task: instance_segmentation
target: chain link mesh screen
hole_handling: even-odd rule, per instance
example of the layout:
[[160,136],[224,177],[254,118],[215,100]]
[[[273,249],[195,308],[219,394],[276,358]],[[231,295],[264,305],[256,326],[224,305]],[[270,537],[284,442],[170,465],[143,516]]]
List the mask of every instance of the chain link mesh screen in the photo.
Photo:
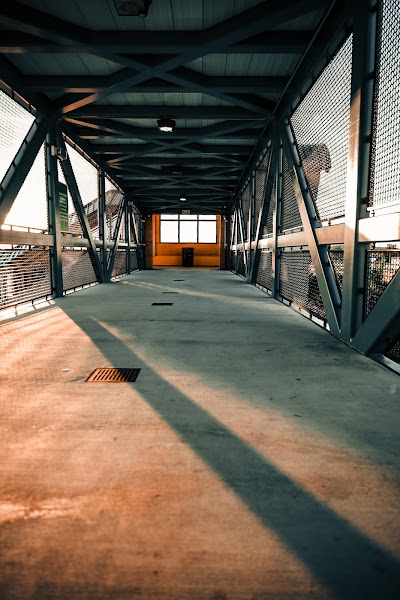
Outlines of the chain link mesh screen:
[[28,247],[20,247],[17,249],[0,249],[0,309],[13,306],[20,304],[29,302],[49,296],[52,292],[50,257],[50,249],[32,249]]
[[283,298],[299,307],[306,309],[311,314],[326,321],[326,315],[319,289],[313,265],[309,251],[282,251],[280,257],[279,295]]
[[341,296],[342,294],[343,270],[344,262],[344,250],[329,250],[328,252],[329,256],[333,269],[337,285]]
[[117,277],[115,276],[126,274],[127,272],[127,254],[126,250],[117,250],[113,267],[112,272],[112,277]]
[[391,281],[396,274],[400,267],[400,251],[389,250],[375,251],[367,251],[365,291],[364,318],[369,314]]
[[62,251],[62,263],[63,285],[64,291],[66,291],[92,283],[97,282],[97,280],[88,250],[84,249],[79,249],[75,250],[63,248]]
[[85,158],[74,148],[67,143],[68,154],[80,194],[86,215],[88,219],[93,238],[99,239],[99,202],[98,179],[98,172],[95,166]]
[[35,117],[26,110],[6,94],[0,90],[0,182],[2,181],[16,154],[35,120]]
[[272,288],[272,252],[263,250],[258,252],[258,265],[256,279],[256,283],[261,286],[269,290],[273,289]]
[[245,271],[244,254],[242,251],[238,251],[237,256],[237,273],[243,276],[245,276]]
[[231,271],[235,271],[235,263],[236,259],[235,257],[235,253],[232,249],[229,253],[229,263],[228,267]]
[[283,157],[282,186],[281,217],[280,231],[283,232],[300,227],[302,226],[302,222],[294,189],[286,157]]
[[390,359],[399,364],[400,364],[400,338],[398,338],[396,342],[393,344],[391,344],[385,352],[385,356]]
[[131,250],[130,253],[130,264],[131,272],[138,270],[139,270],[138,258],[137,251],[135,250]]
[[350,36],[324,70],[294,112],[290,120],[304,172],[313,201],[318,219],[325,220],[343,216],[345,211],[349,123],[351,90],[352,44],[352,36]]
[[241,227],[239,223],[240,217],[240,212],[238,208],[236,212],[237,216],[236,222],[237,232],[237,244],[243,243],[242,242],[242,240]]
[[400,80],[399,76],[400,68],[400,0],[380,0],[378,16],[378,34],[377,45],[378,51],[374,114],[374,121],[371,158],[371,183],[369,201],[371,207],[377,207],[400,203],[400,165],[399,161],[400,149]]
[[271,151],[267,150],[262,159],[256,170],[255,179],[255,199],[254,203],[255,219],[255,228],[257,228],[258,223],[264,200],[265,187],[267,179],[267,171],[269,160],[270,152]]

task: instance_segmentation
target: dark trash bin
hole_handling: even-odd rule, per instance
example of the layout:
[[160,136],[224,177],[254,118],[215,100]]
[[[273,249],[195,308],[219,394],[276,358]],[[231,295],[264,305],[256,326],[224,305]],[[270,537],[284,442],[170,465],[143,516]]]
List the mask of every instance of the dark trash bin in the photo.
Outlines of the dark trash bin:
[[182,266],[189,267],[193,267],[194,261],[194,248],[192,247],[185,247],[187,248],[182,248]]

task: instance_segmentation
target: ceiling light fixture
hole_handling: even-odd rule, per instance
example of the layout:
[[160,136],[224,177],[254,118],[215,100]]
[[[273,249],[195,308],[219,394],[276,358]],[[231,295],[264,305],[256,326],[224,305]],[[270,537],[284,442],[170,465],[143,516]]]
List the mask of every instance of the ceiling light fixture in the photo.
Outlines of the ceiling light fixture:
[[115,4],[118,15],[123,16],[137,16],[146,17],[148,12],[149,7],[153,0],[114,0],[114,4]]
[[162,116],[157,121],[158,128],[162,131],[167,132],[171,132],[175,129],[176,124],[175,120],[167,116]]
[[182,202],[186,202],[187,199],[185,195],[181,194],[180,197],[180,201]]

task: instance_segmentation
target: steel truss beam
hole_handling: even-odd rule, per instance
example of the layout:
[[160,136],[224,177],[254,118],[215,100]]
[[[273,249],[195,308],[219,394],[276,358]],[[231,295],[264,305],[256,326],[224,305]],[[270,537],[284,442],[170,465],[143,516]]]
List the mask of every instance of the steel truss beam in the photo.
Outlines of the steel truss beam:
[[62,249],[61,242],[61,233],[60,212],[57,158],[51,149],[57,146],[57,138],[54,122],[50,130],[47,135],[46,152],[46,158],[47,198],[49,229],[54,238],[54,242],[50,252],[51,260],[51,266],[52,288],[56,297],[61,297],[63,293]]
[[315,231],[320,225],[316,219],[312,201],[304,174],[301,168],[299,158],[289,123],[287,121],[282,127],[282,141],[296,197],[301,218],[307,238],[307,242],[326,314],[330,332],[336,337],[340,337],[340,319],[341,301],[337,286],[336,280],[329,257],[327,247],[318,245],[318,239]]
[[[84,209],[79,189],[75,177],[69,157],[61,162],[62,170],[72,198],[76,212],[77,213],[84,236],[89,242],[88,250],[97,279],[100,283],[104,283],[104,277],[103,270],[98,257],[96,249],[96,245],[93,239],[88,219]],[[63,138],[61,134],[58,134],[57,139],[57,146],[67,151],[67,149]]]

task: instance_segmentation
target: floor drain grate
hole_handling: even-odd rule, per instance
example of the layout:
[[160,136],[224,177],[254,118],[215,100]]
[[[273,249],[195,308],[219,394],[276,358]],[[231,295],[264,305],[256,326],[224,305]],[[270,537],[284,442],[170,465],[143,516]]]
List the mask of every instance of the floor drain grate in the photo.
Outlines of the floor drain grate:
[[135,382],[140,372],[140,368],[111,368],[96,368],[87,379],[86,382],[113,382],[117,383],[124,382]]
[[180,279],[176,279],[172,281],[178,282],[182,282],[186,280]]
[[151,304],[153,305],[151,306],[172,306],[173,304],[174,303],[164,302],[156,302]]
[[172,291],[165,291],[161,293],[165,294],[177,294],[180,292]]

